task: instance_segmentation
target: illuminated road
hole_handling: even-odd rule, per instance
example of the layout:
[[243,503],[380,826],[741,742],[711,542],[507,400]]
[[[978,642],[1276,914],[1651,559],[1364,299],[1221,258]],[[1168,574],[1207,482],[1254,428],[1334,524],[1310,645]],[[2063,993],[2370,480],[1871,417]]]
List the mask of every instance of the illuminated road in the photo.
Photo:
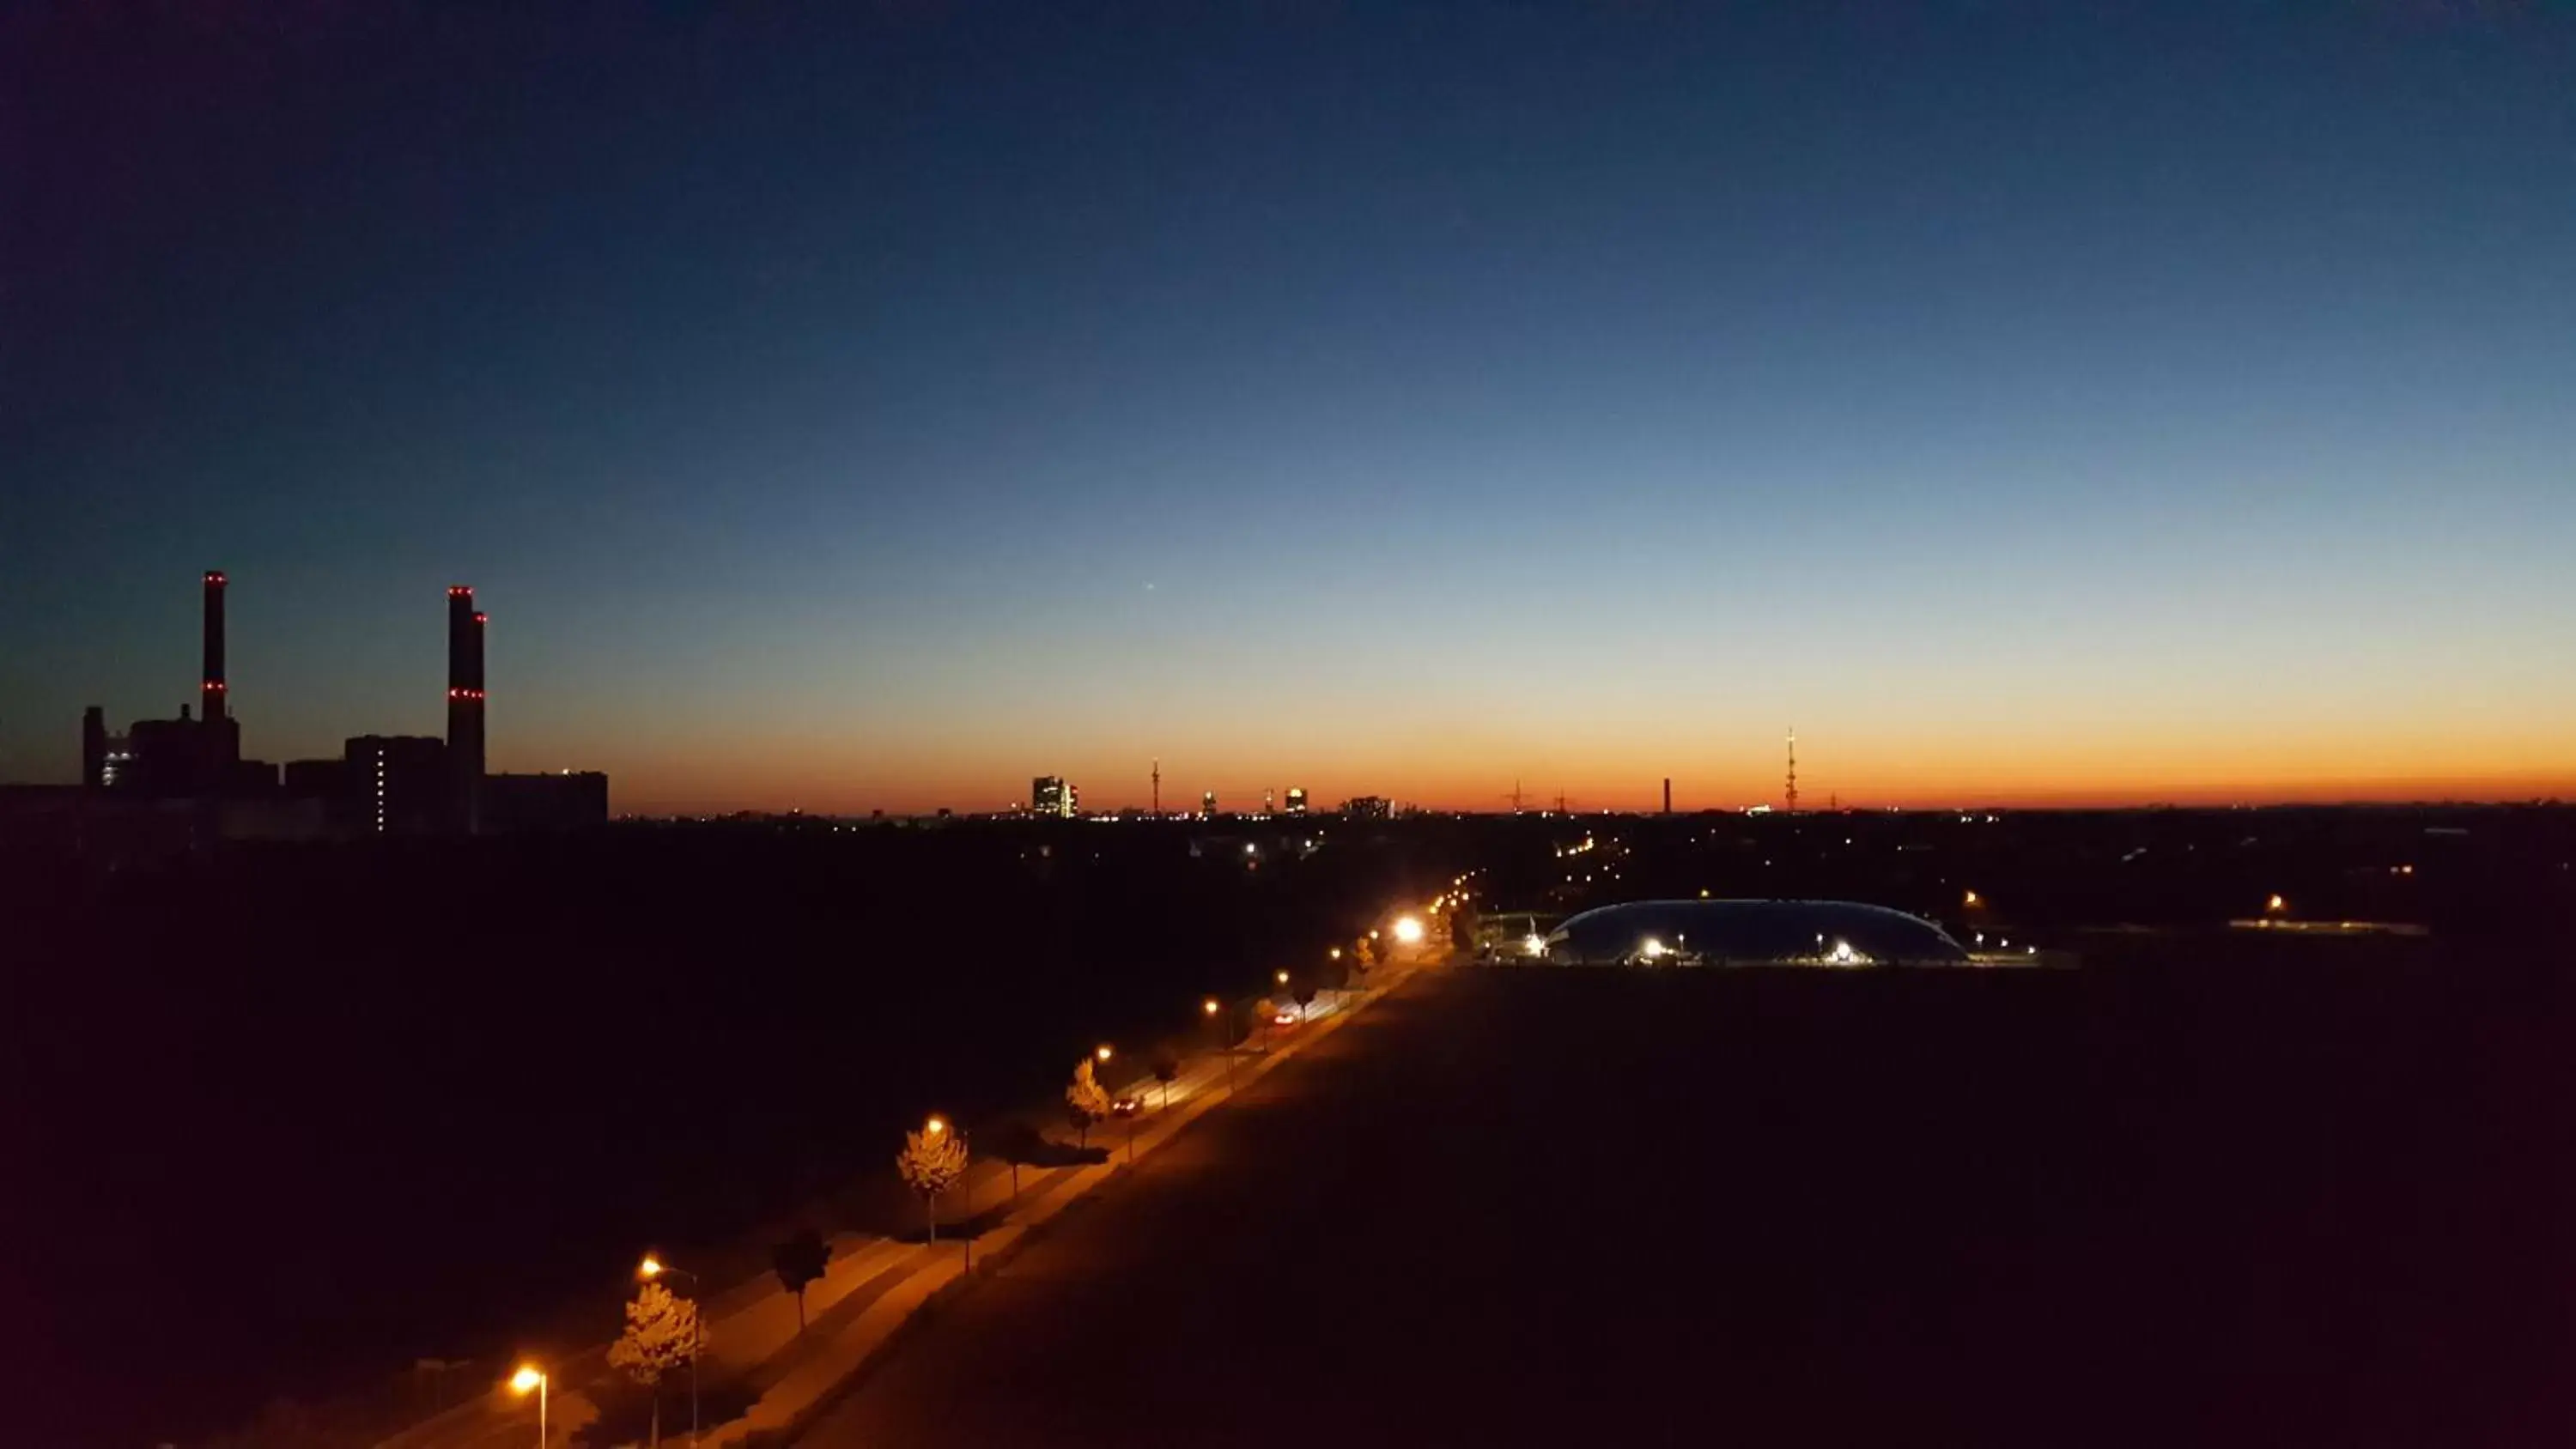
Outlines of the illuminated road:
[[[710,1381],[740,1372],[754,1392],[768,1388],[796,1359],[797,1313],[795,1300],[765,1274],[710,1297]],[[827,1335],[856,1319],[892,1282],[924,1260],[926,1249],[918,1242],[847,1232],[836,1237],[825,1278],[807,1289],[808,1335]],[[535,1423],[534,1401],[496,1392],[393,1439],[386,1449],[505,1449],[529,1442]],[[562,1435],[588,1426],[600,1395],[618,1383],[605,1362],[605,1345],[594,1345],[553,1365],[553,1422]],[[1143,1129],[1168,1107],[1176,1110],[1205,1094],[1226,1092],[1230,1076],[1226,1057],[1201,1050],[1183,1060],[1181,1072],[1167,1090],[1150,1077],[1127,1083],[1115,1072],[1108,1079],[1142,1098],[1145,1108],[1133,1125]],[[941,1253],[959,1252],[954,1234],[958,1221],[1002,1210],[1011,1201],[1010,1172],[999,1160],[976,1158],[964,1187],[943,1200]],[[1236,1071],[1242,1071],[1269,1049],[1331,1019],[1349,1003],[1344,993],[1322,992],[1295,1027],[1268,1025],[1235,1051]],[[1034,1201],[1055,1190],[1070,1173],[1068,1168],[1023,1167],[1018,1175],[1023,1200]],[[1117,1154],[1124,1148],[1129,1121],[1114,1119],[1093,1128],[1091,1144]],[[685,1398],[666,1396],[665,1414],[685,1413]],[[1041,1114],[1059,1137],[1051,1112]]]
[[901,1446],[1725,1443],[2048,1444],[2504,1443],[2576,1410],[2557,1357],[2569,1319],[2548,1264],[2567,1265],[2564,1175],[2543,1159],[2477,1150],[2471,1113],[2527,1097],[2515,1072],[2569,1073],[2535,1041],[2481,1056],[2495,1029],[2403,994],[2299,980],[2259,1001],[2239,982],[2154,991],[2086,973],[1511,972],[1421,977],[1185,1134],[957,1302],[802,1441],[813,1449]]

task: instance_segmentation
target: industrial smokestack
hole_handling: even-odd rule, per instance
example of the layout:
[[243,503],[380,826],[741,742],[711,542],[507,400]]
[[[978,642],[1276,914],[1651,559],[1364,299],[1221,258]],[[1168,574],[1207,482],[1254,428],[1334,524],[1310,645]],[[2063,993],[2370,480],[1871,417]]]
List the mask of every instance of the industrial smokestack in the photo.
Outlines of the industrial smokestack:
[[85,708],[82,725],[82,786],[91,789],[103,788],[106,783],[107,734],[102,706],[92,705]]
[[1662,784],[1662,814],[1669,815],[1672,811],[1672,787],[1670,777],[1664,777]]
[[200,718],[209,722],[226,718],[225,599],[226,577],[221,571],[207,571],[203,577],[203,622]]
[[461,827],[470,833],[479,828],[479,800],[485,768],[485,731],[484,628],[488,618],[475,609],[472,588],[455,585],[448,590],[449,632],[448,646],[447,749],[457,815]]

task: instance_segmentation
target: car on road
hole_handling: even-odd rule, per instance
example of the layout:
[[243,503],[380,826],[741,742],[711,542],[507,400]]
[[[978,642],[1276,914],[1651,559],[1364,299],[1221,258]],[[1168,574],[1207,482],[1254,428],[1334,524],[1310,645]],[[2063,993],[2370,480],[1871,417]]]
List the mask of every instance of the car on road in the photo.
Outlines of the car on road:
[[1128,1094],[1115,1098],[1111,1107],[1112,1115],[1119,1117],[1133,1117],[1142,1110],[1143,1100],[1140,1094]]

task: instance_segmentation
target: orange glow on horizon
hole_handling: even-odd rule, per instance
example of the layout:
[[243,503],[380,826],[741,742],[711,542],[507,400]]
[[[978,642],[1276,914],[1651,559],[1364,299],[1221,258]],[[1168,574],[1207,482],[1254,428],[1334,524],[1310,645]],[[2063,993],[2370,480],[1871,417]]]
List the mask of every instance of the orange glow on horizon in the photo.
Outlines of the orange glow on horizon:
[[[754,738],[686,731],[649,738],[530,737],[494,757],[494,770],[552,769],[571,757],[610,774],[614,812],[651,815],[797,809],[824,814],[989,813],[1025,804],[1032,775],[1061,773],[1079,787],[1086,810],[1144,809],[1152,799],[1152,757],[1160,753],[1166,809],[1186,808],[1211,789],[1228,812],[1256,811],[1265,791],[1301,781],[1320,812],[1363,794],[1435,810],[1504,813],[1517,780],[1528,810],[1551,809],[1561,793],[1575,811],[1651,812],[1661,807],[1661,780],[1670,776],[1679,813],[1783,805],[1783,765],[1768,735],[1719,752],[1704,737],[1645,732],[1626,739],[1604,724],[1557,739],[1535,722],[1507,734],[1467,731],[1456,739],[1405,721],[1353,741],[1282,731],[1250,732],[1195,760],[1179,742],[1148,740],[1126,747],[1075,737],[1051,745],[989,736],[935,737],[923,727],[856,745],[849,736],[783,731]],[[2381,721],[2319,721],[2300,729],[2236,732],[2197,720],[1981,731],[1945,721],[1869,724],[1864,735],[1802,725],[1799,767],[1802,809],[2059,808],[2576,799],[2576,731],[2546,717],[2483,717],[2412,729]]]

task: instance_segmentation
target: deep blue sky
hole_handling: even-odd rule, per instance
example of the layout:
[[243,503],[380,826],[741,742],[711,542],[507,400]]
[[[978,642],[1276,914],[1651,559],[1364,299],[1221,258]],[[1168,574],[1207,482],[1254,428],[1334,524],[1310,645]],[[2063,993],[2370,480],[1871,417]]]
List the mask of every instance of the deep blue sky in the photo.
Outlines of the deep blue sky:
[[82,704],[131,720],[192,698],[197,571],[233,576],[233,698],[253,754],[330,754],[348,733],[440,729],[444,585],[472,582],[491,612],[494,767],[608,767],[622,807],[998,805],[1060,769],[1102,804],[1142,799],[1146,760],[1163,758],[1168,799],[1289,784],[1483,806],[1512,785],[1640,805],[1666,773],[1689,805],[1770,797],[1781,729],[1799,727],[1812,791],[1860,800],[2537,792],[2576,772],[2576,14],[2560,6],[2385,4],[1182,5],[446,6],[179,7],[261,18],[136,21],[39,5],[0,24],[0,779],[70,779]]

